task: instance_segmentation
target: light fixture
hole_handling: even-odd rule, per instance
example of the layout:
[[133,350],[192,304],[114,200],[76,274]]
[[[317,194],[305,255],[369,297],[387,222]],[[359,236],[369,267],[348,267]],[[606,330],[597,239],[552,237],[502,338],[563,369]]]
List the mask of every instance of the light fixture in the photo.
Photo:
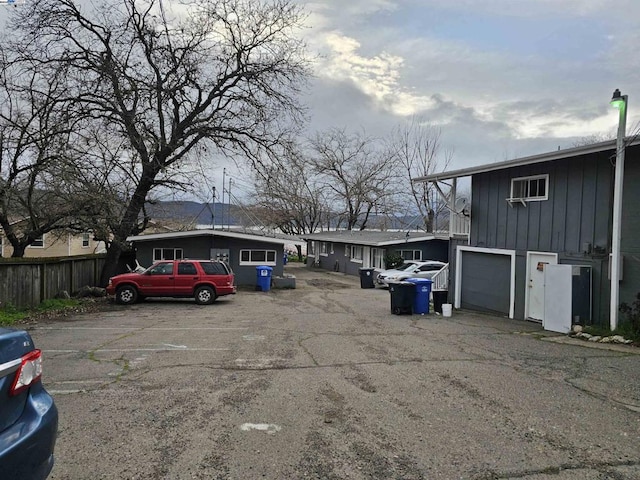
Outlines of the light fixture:
[[616,108],[620,108],[624,105],[626,104],[626,96],[622,96],[620,90],[616,89],[613,94],[610,104]]
[[624,139],[626,131],[627,105],[628,99],[627,95],[621,95],[619,88],[614,91],[610,104],[619,110],[619,117],[616,150],[616,162],[614,175],[611,250],[610,263],[611,278],[610,293],[610,329],[615,331],[618,325],[619,297],[620,290],[619,286],[621,269],[621,234],[623,190],[625,147]]

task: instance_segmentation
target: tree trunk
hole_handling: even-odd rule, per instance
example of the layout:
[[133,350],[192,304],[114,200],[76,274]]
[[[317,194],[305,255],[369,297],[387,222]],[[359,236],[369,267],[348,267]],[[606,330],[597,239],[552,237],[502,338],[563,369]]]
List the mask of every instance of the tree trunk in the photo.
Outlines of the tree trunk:
[[105,263],[101,272],[100,279],[99,287],[105,287],[108,285],[109,279],[118,273],[117,268],[119,259],[122,252],[122,248],[119,242],[112,242],[107,249],[107,253]]
[[13,249],[12,258],[20,258],[24,257],[26,247],[24,246],[26,245],[19,244],[15,244],[14,246],[13,244]]

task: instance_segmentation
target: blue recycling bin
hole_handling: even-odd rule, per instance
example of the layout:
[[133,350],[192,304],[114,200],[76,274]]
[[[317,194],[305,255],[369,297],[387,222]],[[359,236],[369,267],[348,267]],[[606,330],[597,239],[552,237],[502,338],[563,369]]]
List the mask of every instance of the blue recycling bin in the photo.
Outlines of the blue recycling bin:
[[430,279],[414,278],[410,278],[406,281],[415,284],[415,292],[413,308],[413,314],[429,314],[429,308],[432,280]]
[[268,266],[256,266],[257,277],[256,286],[256,290],[261,291],[269,291],[271,285],[272,267]]

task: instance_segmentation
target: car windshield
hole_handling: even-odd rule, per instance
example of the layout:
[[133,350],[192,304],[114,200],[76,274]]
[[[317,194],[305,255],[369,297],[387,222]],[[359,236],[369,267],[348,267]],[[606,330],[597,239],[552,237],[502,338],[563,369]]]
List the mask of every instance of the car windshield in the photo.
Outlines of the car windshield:
[[415,265],[414,263],[405,263],[395,268],[400,271],[404,271],[407,270]]

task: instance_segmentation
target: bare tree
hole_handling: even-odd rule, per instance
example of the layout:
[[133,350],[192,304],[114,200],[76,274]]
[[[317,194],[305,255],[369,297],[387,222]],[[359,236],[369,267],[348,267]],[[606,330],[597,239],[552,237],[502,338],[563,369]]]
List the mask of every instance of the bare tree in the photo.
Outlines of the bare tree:
[[71,106],[57,99],[63,89],[60,70],[45,78],[38,73],[22,69],[20,64],[13,63],[7,55],[5,49],[0,46],[0,225],[13,250],[12,257],[24,257],[25,249],[46,233],[79,228],[79,219],[85,203],[78,193],[68,197],[65,186],[66,175],[69,165],[77,164],[84,154],[82,148],[84,144],[75,130],[76,126],[70,118]]
[[426,182],[420,183],[413,183],[413,179],[431,174],[446,169],[452,158],[453,152],[442,148],[441,141],[441,131],[425,122],[426,120],[413,116],[410,120],[397,126],[392,132],[388,140],[388,155],[396,163],[402,166],[404,172],[402,183],[405,187],[404,191],[410,197],[410,201],[416,208],[422,220],[422,228],[427,232],[433,232],[435,228],[435,221],[447,207],[446,202],[439,197],[438,193],[432,184]]
[[393,172],[391,159],[381,154],[374,139],[360,134],[350,134],[340,129],[332,129],[318,133],[310,142],[313,153],[311,161],[316,174],[327,192],[327,197],[333,209],[337,209],[338,218],[344,222],[347,229],[365,229],[372,213],[384,204],[386,198],[392,195],[390,188]]
[[255,182],[257,197],[256,205],[260,210],[263,221],[287,234],[296,235],[315,232],[321,225],[328,209],[324,196],[323,189],[313,171],[312,166],[297,147],[292,146],[285,149],[282,154],[278,156],[278,160],[265,165],[256,175]]
[[573,147],[577,147],[589,145],[615,139],[617,133],[613,132],[606,133],[602,132],[601,133],[593,134],[577,138],[571,145]]
[[80,113],[96,125],[92,130],[106,137],[126,139],[128,154],[119,158],[135,172],[133,188],[123,197],[120,218],[111,227],[111,237],[101,281],[104,285],[115,271],[120,254],[126,247],[126,237],[140,230],[140,216],[151,191],[163,182],[167,174],[192,160],[196,149],[205,147],[231,155],[240,153],[255,161],[258,150],[276,145],[301,121],[302,109],[296,99],[308,72],[303,45],[294,32],[301,25],[302,13],[292,0],[195,0],[183,3],[178,14],[165,11],[161,0],[110,0],[82,8],[73,0],[41,0],[27,3],[11,24],[11,34],[20,41],[14,48],[26,67],[43,72],[62,66],[66,69],[66,99],[81,107]]

